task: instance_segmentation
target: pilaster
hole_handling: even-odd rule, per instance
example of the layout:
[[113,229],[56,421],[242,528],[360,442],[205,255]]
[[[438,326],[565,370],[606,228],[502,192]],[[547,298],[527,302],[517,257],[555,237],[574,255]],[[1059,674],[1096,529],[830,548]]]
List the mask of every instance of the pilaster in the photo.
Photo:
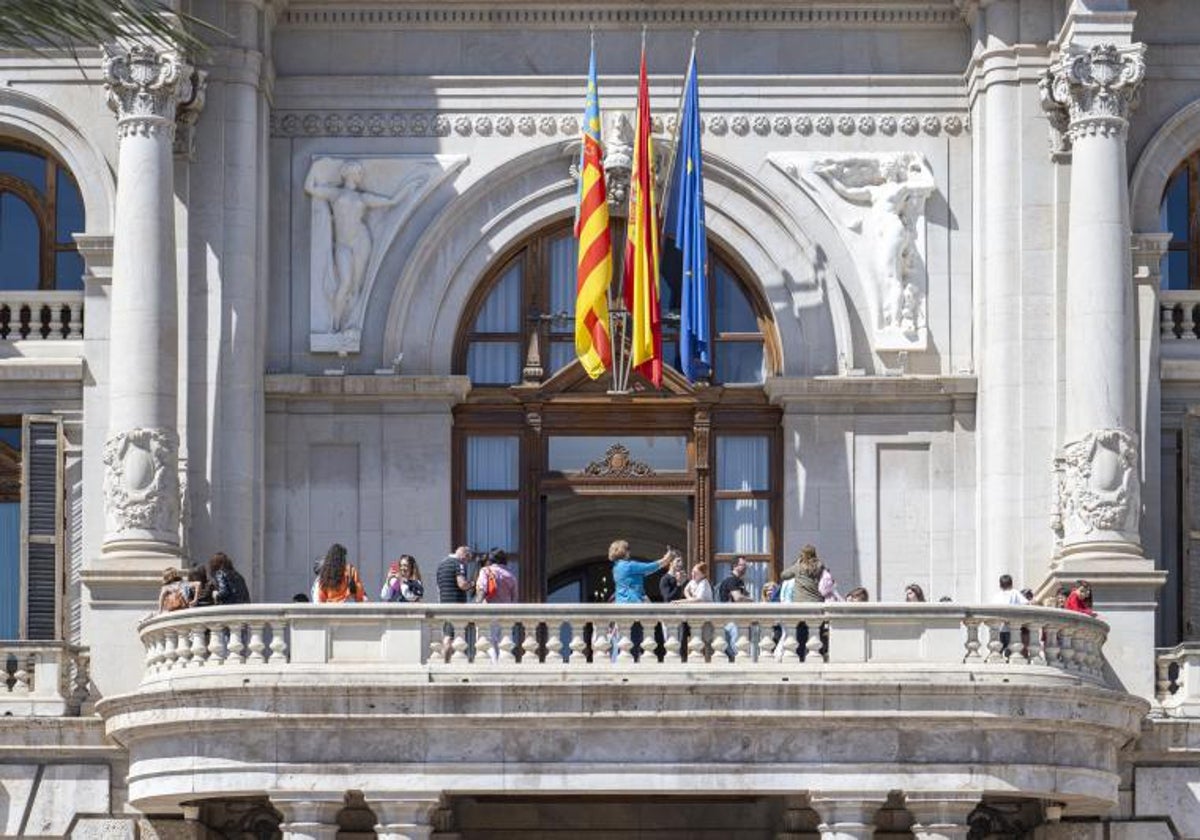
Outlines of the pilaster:
[[874,817],[887,800],[886,794],[875,792],[864,793],[850,792],[814,793],[811,798],[811,806],[821,819],[818,828],[822,840],[870,840],[875,834]]
[[337,817],[344,804],[344,795],[336,794],[299,793],[295,794],[274,794],[270,796],[271,803],[283,817],[279,827],[283,840],[336,840],[338,829]]
[[379,840],[428,840],[434,835],[434,818],[440,803],[440,797],[436,795],[420,794],[409,795],[401,797],[390,794],[379,794],[366,796],[368,804],[376,815],[378,823],[375,827],[376,835]]
[[977,793],[953,792],[944,794],[932,793],[908,794],[905,798],[905,806],[914,820],[912,831],[915,840],[966,840],[970,834],[969,815],[979,805],[980,797]]

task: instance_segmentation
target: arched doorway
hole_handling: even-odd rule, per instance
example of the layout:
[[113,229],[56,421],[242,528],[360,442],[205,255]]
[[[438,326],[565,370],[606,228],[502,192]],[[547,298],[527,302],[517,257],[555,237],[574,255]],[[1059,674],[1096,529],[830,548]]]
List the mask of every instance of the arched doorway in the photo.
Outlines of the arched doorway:
[[712,246],[714,366],[712,382],[690,384],[676,370],[679,289],[663,287],[665,376],[661,390],[637,379],[631,394],[610,395],[606,378],[592,382],[575,361],[573,344],[575,241],[566,220],[530,236],[502,258],[478,286],[460,324],[455,353],[456,371],[470,376],[474,387],[467,401],[455,410],[455,539],[482,549],[498,546],[510,552],[526,600],[604,600],[612,589],[607,573],[607,547],[614,538],[629,539],[636,556],[658,557],[667,543],[683,549],[689,561],[707,560],[715,578],[738,555],[751,563],[751,584],[776,576],[780,541],[779,411],[767,400],[761,384],[780,368],[768,307],[727,256]]

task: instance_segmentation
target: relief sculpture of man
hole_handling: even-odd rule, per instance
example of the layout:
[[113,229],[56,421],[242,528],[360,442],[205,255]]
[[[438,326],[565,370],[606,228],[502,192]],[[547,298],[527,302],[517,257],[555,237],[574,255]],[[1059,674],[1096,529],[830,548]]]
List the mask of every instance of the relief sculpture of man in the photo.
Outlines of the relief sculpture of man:
[[331,262],[322,283],[330,314],[330,332],[337,333],[345,330],[358,302],[373,246],[371,231],[367,224],[367,215],[372,210],[394,206],[404,199],[407,192],[417,185],[415,179],[404,183],[394,197],[378,194],[364,188],[365,170],[359,161],[349,160],[342,163],[338,171],[340,184],[318,183],[316,166],[310,171],[304,189],[316,200],[327,202],[332,222],[332,245]]
[[921,291],[918,285],[916,223],[924,209],[925,200],[936,190],[936,183],[932,172],[921,156],[911,153],[898,153],[893,155],[831,159],[817,163],[812,169],[845,201],[868,207],[867,229],[862,232],[875,240],[874,266],[880,299],[880,328],[896,328],[907,337],[915,337],[921,324]]

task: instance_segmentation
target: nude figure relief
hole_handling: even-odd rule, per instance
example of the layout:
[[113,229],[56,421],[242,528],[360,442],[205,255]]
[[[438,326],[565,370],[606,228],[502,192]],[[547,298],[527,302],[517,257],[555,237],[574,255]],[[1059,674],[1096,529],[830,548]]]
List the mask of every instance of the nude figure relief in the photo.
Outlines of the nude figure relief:
[[441,181],[465,165],[465,158],[445,159],[438,155],[413,157],[344,159],[325,157],[315,159],[306,177],[303,188],[312,201],[312,232],[310,292],[311,318],[310,349],[315,352],[359,352],[367,299],[384,253],[419,205]]

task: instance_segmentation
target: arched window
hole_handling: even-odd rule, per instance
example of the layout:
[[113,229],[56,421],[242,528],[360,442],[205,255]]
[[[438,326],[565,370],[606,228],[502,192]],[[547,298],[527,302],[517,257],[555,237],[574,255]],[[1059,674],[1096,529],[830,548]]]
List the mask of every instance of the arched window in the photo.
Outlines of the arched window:
[[67,169],[51,156],[35,147],[10,140],[0,140],[0,291],[63,290],[82,290],[83,263],[71,234],[84,231],[84,212],[82,198],[75,180]]
[[1200,150],[1182,162],[1168,182],[1160,207],[1161,230],[1172,235],[1162,266],[1162,289],[1183,290],[1200,287]]
[[[475,386],[509,386],[521,382],[531,364],[549,377],[574,361],[574,317],[577,247],[570,224],[560,224],[532,237],[505,258],[483,284],[461,327],[457,371],[467,374]],[[763,336],[764,309],[740,278],[731,263],[710,245],[711,319],[714,329],[714,384],[763,383],[774,362]],[[679,287],[664,282],[660,288],[663,317],[663,347],[665,363],[678,369]],[[623,249],[623,222],[614,224],[614,258],[619,260]]]

